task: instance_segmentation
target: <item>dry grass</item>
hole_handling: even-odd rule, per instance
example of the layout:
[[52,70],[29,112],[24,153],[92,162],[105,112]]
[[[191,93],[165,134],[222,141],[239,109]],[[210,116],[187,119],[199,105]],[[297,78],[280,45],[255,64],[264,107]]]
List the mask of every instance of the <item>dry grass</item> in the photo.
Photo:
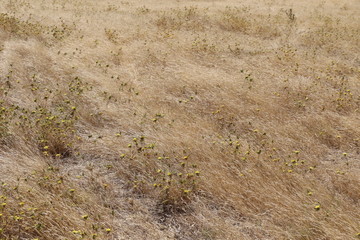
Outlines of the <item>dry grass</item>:
[[356,239],[360,236],[360,194],[360,86],[359,3],[354,0],[314,2],[306,0],[298,1],[230,1],[121,1],[59,0],[47,2],[36,0],[4,0],[0,7],[0,234],[0,239],[293,239],[301,240]]

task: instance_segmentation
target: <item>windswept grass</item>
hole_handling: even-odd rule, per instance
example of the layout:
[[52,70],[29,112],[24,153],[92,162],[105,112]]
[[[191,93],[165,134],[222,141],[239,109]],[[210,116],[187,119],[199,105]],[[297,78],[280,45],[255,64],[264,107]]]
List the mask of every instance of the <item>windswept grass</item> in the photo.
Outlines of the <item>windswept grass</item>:
[[49,2],[34,0],[5,0],[0,8],[0,239],[252,239],[315,239],[358,239],[360,235],[359,212],[360,162],[360,86],[359,3],[352,1],[315,3],[307,0],[284,2],[275,1],[245,2],[223,1],[120,1],[60,0]]

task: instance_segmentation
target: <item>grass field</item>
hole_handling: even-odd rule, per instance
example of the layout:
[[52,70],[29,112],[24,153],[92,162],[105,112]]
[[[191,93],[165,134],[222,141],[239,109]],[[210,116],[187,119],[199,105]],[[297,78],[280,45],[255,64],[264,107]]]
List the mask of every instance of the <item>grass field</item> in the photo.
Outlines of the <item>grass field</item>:
[[360,238],[360,5],[359,0],[325,1],[296,0],[224,1],[206,0],[93,1],[89,0],[0,0],[0,239],[22,240],[109,239],[253,240],[257,239],[286,240],[354,240]]

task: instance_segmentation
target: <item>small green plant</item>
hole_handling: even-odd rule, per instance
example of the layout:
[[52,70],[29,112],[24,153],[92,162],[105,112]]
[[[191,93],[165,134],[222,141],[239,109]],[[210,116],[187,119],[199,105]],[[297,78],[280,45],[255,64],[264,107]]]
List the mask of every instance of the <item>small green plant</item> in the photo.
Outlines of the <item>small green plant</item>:
[[108,40],[113,43],[116,44],[119,42],[120,37],[118,33],[115,29],[109,29],[105,28],[105,34]]
[[42,29],[43,30],[41,25],[37,23],[31,23],[27,21],[23,21],[7,13],[0,13],[0,29],[2,29],[5,31],[20,37],[38,36],[42,33]]
[[[58,168],[50,166],[48,168],[35,172],[22,178],[18,178],[16,182],[12,183],[1,182],[0,189],[0,239],[55,239],[60,235],[72,239],[71,237],[75,235],[82,237],[87,235],[104,236],[110,234],[108,225],[98,219],[91,217],[95,214],[85,214],[81,215],[81,212],[89,212],[94,213],[86,199],[84,201],[81,191],[76,190],[67,177],[61,175]],[[64,222],[70,227],[77,229],[72,231],[62,228],[57,228],[59,221]],[[78,220],[83,219],[83,221],[78,221],[67,217],[64,212],[70,212],[78,214]],[[62,209],[60,214],[58,209]],[[73,206],[69,208],[66,206]]]
[[9,131],[8,127],[9,121],[8,122],[9,114],[9,109],[3,106],[3,103],[0,102],[0,144],[4,144],[6,139],[9,135]]
[[192,50],[198,53],[212,53],[216,52],[216,47],[214,43],[210,43],[206,36],[203,38],[197,37],[193,40],[192,45]]
[[171,166],[166,169],[157,169],[154,174],[153,187],[155,193],[159,199],[159,203],[163,210],[167,212],[171,212],[184,210],[184,208],[190,201],[194,193],[196,192],[201,171],[197,170],[197,164],[190,164],[185,156],[182,161],[176,166]]
[[295,19],[295,15],[292,9],[290,7],[290,9],[285,11],[286,14],[288,18],[291,22],[295,21],[296,17]]
[[137,8],[137,13],[140,14],[145,14],[150,13],[150,9],[148,8],[144,5],[144,6]]

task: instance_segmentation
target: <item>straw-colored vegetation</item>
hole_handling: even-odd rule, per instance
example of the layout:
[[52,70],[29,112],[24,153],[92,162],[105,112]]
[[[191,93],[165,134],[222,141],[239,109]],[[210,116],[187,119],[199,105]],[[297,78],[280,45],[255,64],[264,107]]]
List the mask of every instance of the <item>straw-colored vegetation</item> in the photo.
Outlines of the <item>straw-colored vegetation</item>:
[[329,239],[350,240],[360,238],[360,6],[358,0],[328,1],[288,1],[266,0],[257,1],[169,0],[165,1],[23,0],[1,0],[0,8],[0,239],[37,239],[41,240],[82,239],[280,239],[312,240]]

